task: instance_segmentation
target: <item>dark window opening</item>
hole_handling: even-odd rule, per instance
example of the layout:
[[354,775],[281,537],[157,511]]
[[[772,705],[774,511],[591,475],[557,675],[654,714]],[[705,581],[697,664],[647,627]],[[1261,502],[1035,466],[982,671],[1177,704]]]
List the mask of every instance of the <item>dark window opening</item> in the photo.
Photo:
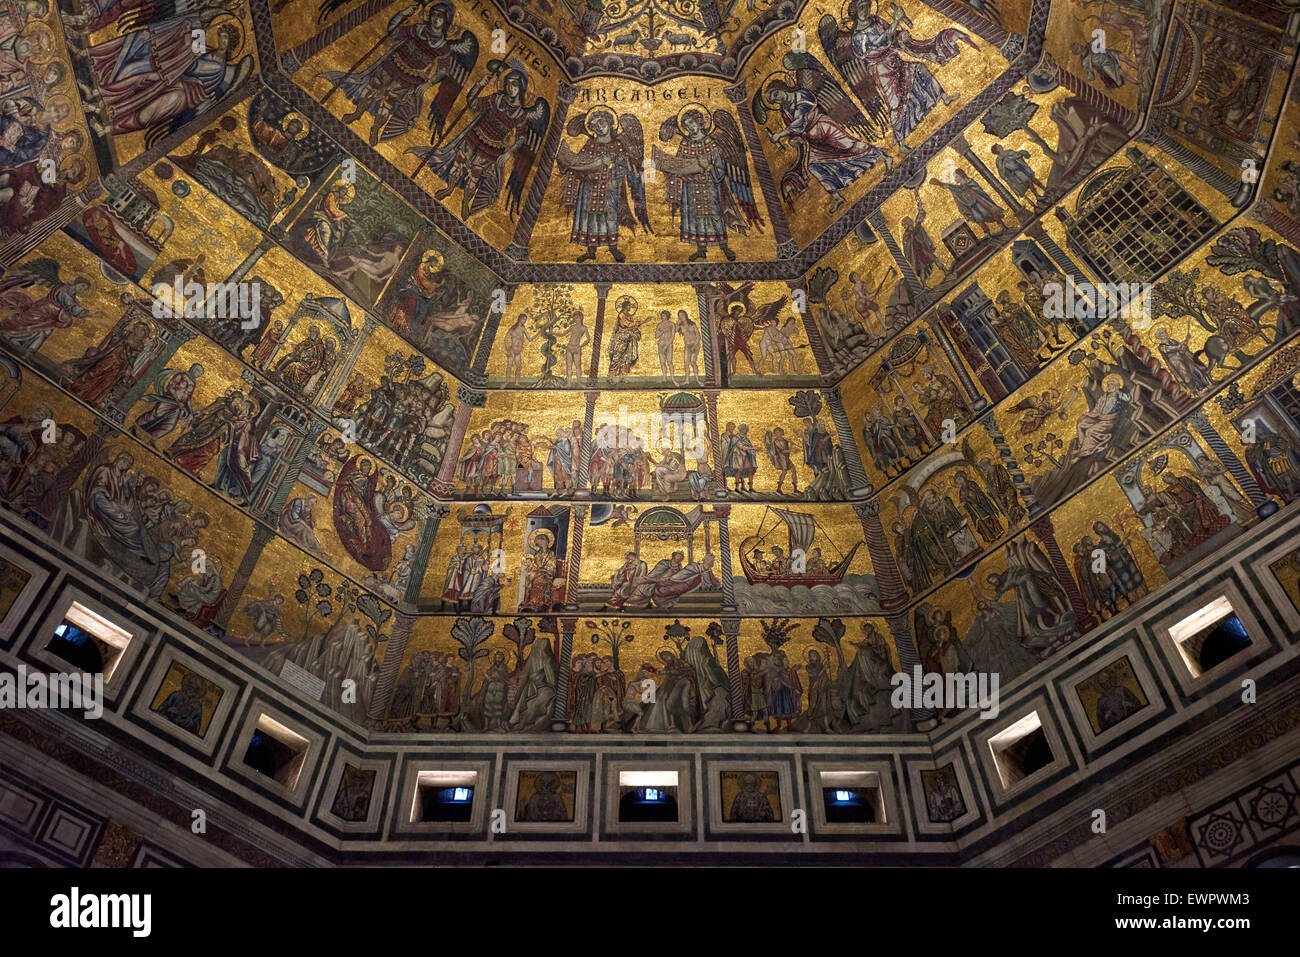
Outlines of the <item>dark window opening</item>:
[[1053,762],[1052,745],[1048,745],[1048,736],[1043,734],[1043,728],[1036,728],[1027,735],[1009,745],[1002,753],[1002,760],[1011,773],[1008,785],[1042,770]]
[[1051,764],[1053,760],[1053,754],[1044,734],[1041,729],[1028,736],[1029,743],[1022,760],[1022,767],[1026,777]]
[[92,674],[103,673],[109,646],[85,630],[67,622],[63,622],[54,630],[54,636],[48,644],[47,649],[80,671]]
[[288,774],[298,755],[293,749],[264,731],[257,729],[253,733],[244,757],[244,763],[265,776],[279,781]]
[[1009,786],[1050,765],[1055,759],[1043,729],[1039,727],[1013,742],[1000,752],[1000,763],[1004,772],[1004,784]]
[[454,787],[425,787],[420,790],[418,821],[423,822],[458,822],[467,823],[471,820],[474,788],[466,786]]
[[827,787],[822,789],[826,823],[868,824],[876,822],[876,813],[874,803],[874,789],[866,788]]
[[619,805],[619,823],[673,823],[678,821],[678,806],[675,794],[676,788],[657,787],[631,788],[621,797]]
[[1202,640],[1197,658],[1200,669],[1203,673],[1226,661],[1250,646],[1251,640],[1244,627],[1237,616],[1233,614],[1222,619],[1206,632]]

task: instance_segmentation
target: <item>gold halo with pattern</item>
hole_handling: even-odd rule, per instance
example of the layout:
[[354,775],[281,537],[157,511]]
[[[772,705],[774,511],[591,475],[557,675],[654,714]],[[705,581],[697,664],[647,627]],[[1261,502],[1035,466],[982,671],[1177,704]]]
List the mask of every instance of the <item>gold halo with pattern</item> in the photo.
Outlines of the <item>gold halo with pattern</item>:
[[60,164],[59,169],[62,174],[76,161],[80,161],[83,172],[79,178],[67,181],[67,188],[69,192],[74,192],[80,189],[89,182],[91,175],[89,162],[83,153],[75,153],[64,157]]
[[713,131],[713,120],[710,112],[706,107],[694,102],[690,102],[679,108],[675,119],[678,131],[683,135],[687,134],[682,122],[685,115],[689,112],[698,112],[703,118],[704,122],[702,132],[706,135]]
[[33,53],[30,58],[33,63],[38,64],[44,63],[52,58],[56,51],[56,46],[53,32],[50,27],[40,21],[28,25],[21,35],[34,40],[37,35],[44,35],[46,42],[46,49],[39,54]]
[[294,141],[300,141],[309,135],[310,129],[310,125],[306,118],[300,113],[296,111],[288,111],[281,119],[280,124],[281,130],[286,130],[291,120],[297,120],[301,127],[299,131],[291,137]]
[[637,299],[633,296],[629,294],[624,294],[617,299],[616,304],[616,309],[620,312],[626,312],[634,315],[637,311],[639,305]]
[[530,543],[535,549],[539,549],[538,543],[540,539],[546,547],[551,547],[554,543],[554,535],[547,529],[543,528],[535,531],[531,538]]
[[610,129],[611,135],[617,130],[618,122],[615,112],[607,107],[596,107],[588,112],[585,116],[583,122],[585,132],[590,136],[595,137],[596,135],[590,125],[592,117],[598,113],[603,113],[609,116],[610,122]]
[[771,109],[780,110],[780,105],[770,100],[768,92],[773,81],[779,80],[788,87],[797,88],[797,82],[792,74],[788,71],[774,71],[764,79],[761,87],[762,93],[762,102]]
[[227,62],[233,62],[238,59],[244,48],[245,34],[242,22],[234,14],[225,13],[215,16],[206,28],[206,34],[213,38],[206,41],[209,49],[215,48],[217,44],[211,41],[216,38],[220,29],[228,21],[233,25],[236,35],[236,41],[231,49],[227,51]]
[[55,94],[47,97],[44,104],[44,111],[48,112],[58,107],[66,108],[66,112],[65,119],[71,119],[74,115],[72,100],[68,95],[62,94]]

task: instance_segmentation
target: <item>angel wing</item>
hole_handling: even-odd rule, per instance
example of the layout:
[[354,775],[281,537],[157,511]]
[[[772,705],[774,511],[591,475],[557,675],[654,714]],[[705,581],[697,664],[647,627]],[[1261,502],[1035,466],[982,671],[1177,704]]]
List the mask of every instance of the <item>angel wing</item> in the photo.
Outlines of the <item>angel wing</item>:
[[974,450],[970,443],[969,434],[963,437],[961,448],[961,453],[963,458],[972,469],[976,468],[978,459]]
[[[138,29],[169,22],[183,16],[188,8],[179,4],[174,0],[147,0],[136,5],[117,16],[116,25],[121,36]],[[101,15],[95,18],[91,25],[92,30],[104,25],[105,18]]]
[[886,131],[884,124],[875,122],[864,115],[823,64],[814,55],[806,52],[788,52],[783,59],[783,64],[787,70],[793,71],[798,85],[813,97],[821,111],[834,122],[860,138],[870,140],[883,135]]
[[586,119],[589,114],[586,112],[580,112],[570,116],[565,128],[565,133],[571,137],[578,137],[583,135],[585,130]]
[[758,210],[749,174],[749,157],[740,128],[734,116],[726,110],[716,110],[713,115],[714,126],[713,137],[722,151],[725,164],[724,179],[733,199],[744,214],[745,225],[737,224],[742,230],[752,226],[762,231],[765,224]]
[[658,134],[659,140],[663,143],[669,143],[676,136],[681,135],[681,131],[677,123],[677,119],[675,114],[669,116],[661,123]]
[[54,286],[62,284],[59,262],[45,256],[25,264],[19,269],[0,279],[0,293],[13,289],[24,289],[43,284]]
[[549,102],[544,98],[538,97],[526,112],[525,126],[521,134],[524,141],[515,156],[507,186],[509,194],[507,208],[512,222],[519,211],[522,194],[529,175],[550,125],[551,111]]
[[646,231],[652,232],[648,217],[644,184],[641,175],[641,171],[644,164],[645,148],[644,130],[638,118],[630,113],[624,113],[619,118],[619,129],[617,137],[630,161],[630,167],[626,175],[626,182],[631,195],[636,219]]
[[320,4],[317,11],[316,24],[321,24],[324,20],[349,2],[349,0],[324,0]]
[[917,505],[917,500],[914,496],[913,490],[905,484],[898,488],[896,503],[897,511],[901,520],[904,517],[906,509]]
[[752,314],[752,306],[749,295],[754,286],[754,281],[748,281],[737,287],[733,287],[726,283],[716,281],[712,286],[714,295],[713,306],[713,313],[715,320],[725,317],[732,303],[739,302],[744,306],[747,314]]
[[854,52],[851,33],[841,30],[835,17],[829,13],[823,15],[818,25],[818,33],[823,48],[831,62],[864,107],[866,115],[879,131],[876,135],[881,135],[888,129],[889,115],[873,76],[864,63]]
[[1017,412],[1038,412],[1038,397],[1031,395],[1012,407],[1012,411]]
[[[567,174],[572,170],[584,168],[580,152],[576,152],[568,143],[561,142],[558,148],[556,156],[556,165],[560,172]],[[569,117],[565,127],[565,133],[570,137],[581,137],[585,136],[586,111]]]
[[1001,25],[1000,12],[997,3],[993,0],[968,0],[971,7],[977,12],[989,19],[997,25]]
[[465,29],[458,38],[448,44],[451,54],[451,61],[445,74],[435,87],[435,92],[429,107],[429,121],[432,139],[440,139],[449,112],[477,61],[479,54],[479,45],[476,35]]
[[782,295],[756,309],[750,308],[748,310],[755,325],[760,326],[779,321],[779,317],[786,300]]

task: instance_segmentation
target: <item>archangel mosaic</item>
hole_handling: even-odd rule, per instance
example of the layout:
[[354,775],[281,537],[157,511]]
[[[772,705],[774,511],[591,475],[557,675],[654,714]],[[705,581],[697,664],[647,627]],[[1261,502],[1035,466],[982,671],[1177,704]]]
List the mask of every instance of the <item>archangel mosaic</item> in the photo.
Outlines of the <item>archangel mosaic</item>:
[[[1300,119],[1292,81],[1298,34],[1293,2],[1189,0],[744,0],[4,0],[0,27],[0,499],[48,538],[359,725],[396,732],[857,733],[912,730],[889,696],[897,670],[998,672],[1009,683],[1300,498]],[[153,710],[196,731],[214,709],[199,676],[173,675]],[[565,782],[546,779],[527,803],[543,808]]]

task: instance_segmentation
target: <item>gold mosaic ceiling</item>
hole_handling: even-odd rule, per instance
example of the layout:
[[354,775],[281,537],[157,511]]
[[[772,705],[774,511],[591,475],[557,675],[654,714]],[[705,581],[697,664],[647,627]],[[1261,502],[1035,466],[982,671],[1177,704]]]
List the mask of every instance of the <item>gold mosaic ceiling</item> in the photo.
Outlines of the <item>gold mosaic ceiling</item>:
[[[1291,501],[1300,489],[1300,412],[1291,403],[1297,231],[1292,13],[1280,4],[1003,2],[614,4],[204,2],[185,12],[130,3],[61,9],[30,0],[4,15],[4,97],[0,334],[5,356],[6,504],[67,549],[118,574],[127,592],[164,605],[306,694],[370,726],[409,731],[543,730],[860,732],[908,728],[914,716],[888,706],[889,675],[901,668],[998,670],[1005,686]],[[233,301],[203,284],[196,308],[179,308],[191,283],[231,283]],[[1136,287],[1135,309],[1111,308]],[[1051,315],[1053,289],[1072,304]]]

